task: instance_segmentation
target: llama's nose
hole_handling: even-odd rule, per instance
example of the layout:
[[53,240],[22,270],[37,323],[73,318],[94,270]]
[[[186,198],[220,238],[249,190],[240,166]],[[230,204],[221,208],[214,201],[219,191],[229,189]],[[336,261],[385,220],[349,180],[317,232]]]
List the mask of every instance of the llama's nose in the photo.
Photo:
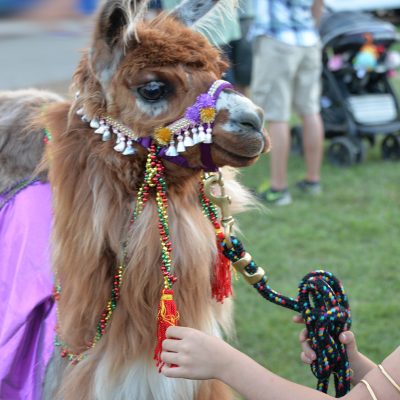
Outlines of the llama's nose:
[[251,130],[259,132],[262,130],[264,122],[264,117],[263,113],[261,109],[257,107],[256,109],[249,110],[243,111],[239,114],[235,116],[235,121],[239,126],[242,130],[251,131]]

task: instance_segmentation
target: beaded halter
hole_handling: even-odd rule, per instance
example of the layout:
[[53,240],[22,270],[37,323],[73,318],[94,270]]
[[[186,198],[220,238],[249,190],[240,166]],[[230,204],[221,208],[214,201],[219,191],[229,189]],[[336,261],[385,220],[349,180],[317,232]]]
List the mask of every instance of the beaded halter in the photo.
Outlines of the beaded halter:
[[[174,299],[173,285],[178,277],[171,271],[172,257],[172,247],[169,235],[167,186],[164,173],[165,168],[160,159],[166,159],[182,166],[188,166],[186,160],[178,153],[183,153],[187,148],[197,144],[201,144],[202,160],[202,170],[213,171],[218,168],[212,163],[209,146],[212,142],[212,131],[216,115],[216,103],[221,92],[225,89],[234,89],[230,83],[222,80],[216,80],[207,92],[198,96],[195,103],[187,109],[183,117],[168,125],[156,129],[152,137],[139,137],[129,128],[107,116],[89,119],[81,108],[77,112],[83,121],[90,123],[96,134],[101,134],[103,141],[111,140],[113,134],[116,138],[114,150],[126,156],[135,154],[134,142],[149,150],[146,163],[144,180],[138,191],[135,208],[130,220],[131,225],[135,222],[142,212],[152,193],[154,193],[156,203],[161,247],[161,270],[163,277],[163,284],[157,318],[157,343],[154,354],[157,365],[161,370],[162,364],[160,356],[167,328],[178,323],[179,315]],[[214,267],[211,285],[213,297],[220,302],[231,295],[230,262],[223,254],[222,243],[225,237],[220,225],[216,208],[205,195],[202,179],[199,188],[199,201],[204,215],[208,217],[215,230],[218,252],[218,256]],[[122,244],[122,254],[121,261],[115,272],[110,298],[102,313],[92,340],[86,344],[86,351],[78,353],[70,349],[58,333],[54,344],[60,347],[60,355],[75,364],[85,358],[87,351],[95,347],[106,331],[118,302],[124,273],[127,263],[127,240]],[[53,296],[57,302],[62,294],[61,285],[57,278]],[[47,139],[51,141],[51,135],[47,133]],[[60,316],[58,316],[58,329],[60,326]]]
[[198,96],[195,103],[187,109],[183,117],[168,125],[156,128],[153,137],[140,137],[129,128],[109,116],[105,116],[95,117],[91,119],[85,114],[84,108],[77,109],[77,114],[80,115],[82,120],[89,123],[91,128],[95,129],[94,133],[102,135],[102,141],[108,141],[115,138],[115,143],[114,150],[124,155],[133,155],[136,151],[134,147],[134,142],[148,149],[154,141],[160,148],[158,155],[160,157],[184,167],[189,166],[186,160],[181,154],[191,147],[197,144],[201,144],[201,151],[202,169],[209,172],[218,170],[211,159],[209,146],[204,146],[212,143],[212,134],[216,113],[216,103],[221,92],[225,89],[233,89],[233,87],[229,82],[222,80],[216,80],[211,86],[207,92]]

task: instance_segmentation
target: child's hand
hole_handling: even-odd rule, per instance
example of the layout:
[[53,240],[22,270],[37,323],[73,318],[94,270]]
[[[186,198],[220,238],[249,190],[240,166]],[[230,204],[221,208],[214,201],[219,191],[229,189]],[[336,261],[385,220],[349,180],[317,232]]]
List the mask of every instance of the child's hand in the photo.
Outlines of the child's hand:
[[[339,338],[340,342],[346,346],[346,349],[350,366],[354,373],[352,378],[352,382],[354,385],[358,383],[361,378],[373,368],[376,366],[374,363],[358,351],[355,337],[352,331],[340,332]],[[307,364],[311,364],[316,358],[316,354],[312,349],[310,345],[306,329],[303,329],[300,333],[299,338],[302,348],[302,352],[300,356],[302,361]],[[303,318],[299,315],[293,316],[293,321],[297,323],[304,323]]]
[[165,364],[161,371],[167,377],[194,379],[200,380],[218,378],[220,373],[228,359],[227,354],[229,351],[230,346],[222,340],[216,337],[208,335],[195,329],[174,326],[169,328],[166,333],[167,339],[164,340],[161,358]]
[[[346,350],[348,355],[350,366],[354,363],[359,356],[355,338],[353,332],[348,331],[344,332],[339,335],[339,339],[341,343],[346,345]],[[311,364],[316,358],[316,353],[312,349],[308,338],[307,329],[305,328],[299,333],[299,340],[303,351],[300,356],[302,361],[307,364]],[[293,321],[297,323],[304,323],[303,318],[299,315],[293,316]]]

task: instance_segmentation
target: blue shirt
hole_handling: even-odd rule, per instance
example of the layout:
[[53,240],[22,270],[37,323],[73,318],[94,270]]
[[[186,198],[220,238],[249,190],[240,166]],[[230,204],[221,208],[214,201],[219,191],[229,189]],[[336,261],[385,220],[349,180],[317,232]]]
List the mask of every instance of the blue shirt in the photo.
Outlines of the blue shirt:
[[319,42],[319,38],[318,33],[315,27],[315,23],[311,11],[314,0],[253,0],[253,8],[255,19],[251,27],[248,35],[250,39],[260,36],[266,35],[290,45],[303,46],[312,46]]

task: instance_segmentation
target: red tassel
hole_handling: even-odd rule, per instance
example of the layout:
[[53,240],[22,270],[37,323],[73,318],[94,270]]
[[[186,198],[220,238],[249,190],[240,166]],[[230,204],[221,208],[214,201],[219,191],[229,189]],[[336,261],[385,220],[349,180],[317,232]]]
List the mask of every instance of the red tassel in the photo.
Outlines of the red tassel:
[[212,296],[219,302],[223,303],[224,299],[229,297],[232,293],[231,276],[231,268],[230,260],[223,255],[223,250],[222,246],[218,241],[217,245],[218,249],[218,256],[217,261],[215,265],[213,273],[212,286]]
[[179,318],[179,314],[177,311],[176,304],[173,298],[174,291],[171,289],[163,289],[161,297],[158,311],[157,324],[157,343],[154,354],[154,358],[157,362],[157,367],[159,367],[159,372],[163,365],[161,358],[162,347],[162,343],[166,337],[166,330],[171,326],[177,326]]

